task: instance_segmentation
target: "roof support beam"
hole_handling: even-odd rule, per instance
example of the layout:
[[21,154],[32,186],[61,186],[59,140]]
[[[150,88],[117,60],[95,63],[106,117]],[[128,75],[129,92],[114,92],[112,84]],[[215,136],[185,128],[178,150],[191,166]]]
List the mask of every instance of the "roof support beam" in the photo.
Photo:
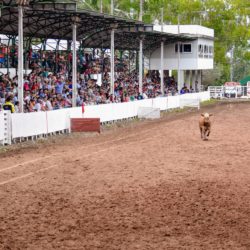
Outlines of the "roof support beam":
[[77,105],[76,98],[77,100],[77,65],[76,48],[76,38],[77,26],[75,22],[74,22],[72,26],[72,40],[73,50],[72,55],[73,53],[72,60],[72,107],[76,107]]
[[23,6],[19,5],[18,8],[18,99],[20,107],[20,112],[23,112],[24,110],[23,91]]
[[111,58],[110,57],[111,63],[111,67],[110,84],[110,93],[112,96],[113,99],[114,97],[114,83],[115,79],[114,74],[115,67],[114,62],[114,51],[115,53],[114,43],[115,31],[113,28],[111,31]]
[[139,47],[140,47],[139,54],[139,93],[142,94],[143,94],[143,74],[144,76],[143,67],[143,37],[141,37]]

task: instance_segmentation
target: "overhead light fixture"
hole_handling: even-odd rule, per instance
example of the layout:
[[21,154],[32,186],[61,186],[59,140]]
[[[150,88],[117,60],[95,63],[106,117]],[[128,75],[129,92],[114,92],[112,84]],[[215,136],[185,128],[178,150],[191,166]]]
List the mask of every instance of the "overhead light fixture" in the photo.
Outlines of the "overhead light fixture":
[[72,16],[72,18],[71,19],[74,24],[79,24],[81,20],[79,16]]
[[110,25],[111,29],[117,29],[118,25],[117,23],[111,23]]

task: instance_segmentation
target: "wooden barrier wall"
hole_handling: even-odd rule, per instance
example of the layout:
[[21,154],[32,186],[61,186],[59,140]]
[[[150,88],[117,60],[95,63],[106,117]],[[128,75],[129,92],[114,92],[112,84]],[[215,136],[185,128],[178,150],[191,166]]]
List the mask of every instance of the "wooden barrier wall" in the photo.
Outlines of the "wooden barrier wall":
[[100,134],[100,118],[71,118],[71,131],[74,132],[99,132]]

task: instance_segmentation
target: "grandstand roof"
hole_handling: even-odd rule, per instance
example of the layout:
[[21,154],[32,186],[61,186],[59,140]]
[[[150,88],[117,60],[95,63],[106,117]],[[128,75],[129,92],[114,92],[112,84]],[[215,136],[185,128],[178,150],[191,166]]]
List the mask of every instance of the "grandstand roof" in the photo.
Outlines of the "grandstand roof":
[[[164,39],[166,43],[171,42],[192,40],[192,37],[185,35],[180,35],[157,32],[153,30],[153,25],[145,25],[144,23],[129,19],[125,19],[100,13],[83,10],[77,10],[76,3],[39,2],[38,0],[31,0],[29,5],[25,9],[25,13],[23,22],[24,32],[24,36],[29,37],[49,39],[48,38],[71,40],[72,38],[72,18],[79,17],[77,35],[77,39],[82,41],[84,47],[97,48],[110,48],[110,36],[111,28],[115,28],[115,49],[133,49],[135,50],[139,48],[139,42],[140,38],[144,37],[144,50],[151,50],[159,46],[162,39]],[[18,29],[18,9],[15,0],[2,0],[3,2],[1,9],[0,30],[2,34],[11,35],[17,35]]]

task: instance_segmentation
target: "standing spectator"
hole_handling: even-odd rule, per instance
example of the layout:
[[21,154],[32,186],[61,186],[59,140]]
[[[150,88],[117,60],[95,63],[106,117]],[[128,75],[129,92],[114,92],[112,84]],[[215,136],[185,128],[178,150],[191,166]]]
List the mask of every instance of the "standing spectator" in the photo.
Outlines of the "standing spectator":
[[5,103],[3,105],[3,110],[8,110],[12,112],[10,113],[14,113],[15,112],[15,108],[12,102],[10,101],[12,101],[12,97],[10,95],[8,98],[7,96]]

